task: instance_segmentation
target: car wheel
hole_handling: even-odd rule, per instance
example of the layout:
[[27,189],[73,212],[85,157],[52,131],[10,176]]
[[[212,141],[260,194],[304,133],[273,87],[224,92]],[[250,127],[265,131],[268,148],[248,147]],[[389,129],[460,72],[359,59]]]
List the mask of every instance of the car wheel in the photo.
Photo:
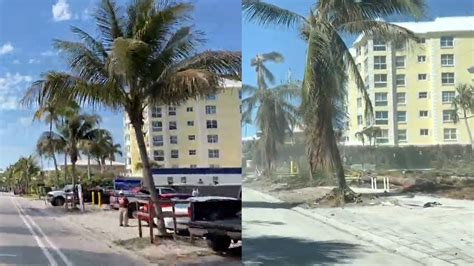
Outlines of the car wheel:
[[229,248],[231,241],[230,237],[226,236],[216,235],[210,235],[212,236],[207,236],[206,239],[208,245],[213,251],[218,252],[223,252],[227,250]]
[[63,206],[65,202],[64,198],[60,197],[58,197],[54,199],[53,202],[53,206]]

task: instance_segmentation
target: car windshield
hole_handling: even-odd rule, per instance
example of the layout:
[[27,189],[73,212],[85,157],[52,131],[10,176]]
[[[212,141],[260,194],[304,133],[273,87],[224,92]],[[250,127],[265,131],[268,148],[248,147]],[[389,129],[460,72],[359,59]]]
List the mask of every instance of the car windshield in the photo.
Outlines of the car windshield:
[[157,191],[161,191],[160,194],[170,194],[175,193],[177,192],[173,189],[169,188],[162,188]]
[[71,191],[73,187],[72,185],[66,185],[63,189],[63,191]]

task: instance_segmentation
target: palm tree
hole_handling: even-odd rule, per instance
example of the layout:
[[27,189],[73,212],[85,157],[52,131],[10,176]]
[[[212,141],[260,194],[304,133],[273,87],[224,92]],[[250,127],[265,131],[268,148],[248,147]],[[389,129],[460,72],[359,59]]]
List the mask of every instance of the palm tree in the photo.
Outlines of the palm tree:
[[112,166],[114,161],[116,161],[116,157],[115,155],[123,156],[121,145],[117,143],[114,144],[112,140],[108,148],[108,158],[110,162],[110,166]]
[[454,117],[453,121],[456,123],[463,119],[465,124],[471,146],[474,151],[474,143],[472,133],[469,124],[468,119],[474,117],[474,86],[466,84],[457,84],[456,89],[457,94],[452,102],[454,109]]
[[[202,33],[185,24],[191,16],[193,5],[189,3],[177,3],[173,1],[139,0],[134,1],[125,8],[121,8],[112,0],[102,0],[95,14],[96,22],[100,35],[97,39],[76,27],[72,27],[72,32],[81,40],[77,42],[55,40],[55,46],[67,57],[71,73],[51,71],[44,74],[43,79],[30,88],[25,97],[30,100],[39,100],[43,102],[61,98],[75,100],[79,103],[95,106],[106,106],[115,110],[125,111],[135,132],[143,170],[144,183],[151,188],[155,186],[151,172],[142,128],[144,123],[143,111],[148,105],[159,104],[179,104],[191,99],[215,93],[222,87],[224,77],[240,80],[241,66],[241,52],[217,51],[206,51],[197,53],[198,46],[204,42]],[[158,227],[160,234],[166,234],[160,204],[155,204],[157,215],[159,219]],[[150,188],[152,200],[158,203],[158,196],[155,190]]]
[[267,87],[266,80],[273,84],[274,82],[274,77],[272,73],[268,70],[264,64],[264,63],[269,61],[271,62],[275,62],[279,63],[283,62],[284,58],[283,57],[280,53],[276,52],[271,52],[269,53],[261,54],[257,55],[253,58],[251,62],[251,66],[254,66],[257,74],[257,84],[259,89],[266,89]]
[[[276,160],[277,150],[277,146],[283,144],[287,133],[291,131],[291,126],[297,119],[297,110],[290,101],[298,97],[299,93],[296,84],[283,84],[271,89],[261,89],[248,85],[243,85],[243,91],[250,96],[242,100],[243,114],[242,112],[243,121],[249,123],[255,122],[257,126],[262,132],[258,142],[258,147],[263,155],[262,162],[265,166],[265,173],[269,176]],[[253,118],[253,111],[257,109],[255,118]]]
[[341,36],[364,34],[369,37],[379,36],[389,40],[404,40],[408,38],[415,38],[413,33],[399,26],[379,20],[379,18],[395,14],[410,15],[418,18],[423,14],[424,6],[424,0],[403,0],[381,1],[372,0],[356,1],[347,1],[319,0],[312,6],[308,18],[283,8],[257,0],[242,0],[243,8],[248,20],[256,22],[264,26],[276,25],[299,30],[302,40],[307,43],[306,63],[302,91],[302,105],[301,109],[304,123],[308,159],[312,173],[320,168],[334,173],[338,181],[339,191],[343,202],[347,192],[352,192],[348,187],[345,180],[344,170],[334,131],[334,120],[340,113],[345,112],[347,71],[353,76],[358,89],[362,94],[365,101],[365,117],[370,120],[372,116],[372,107],[369,96],[364,87],[364,82],[348,49]]
[[37,141],[36,148],[37,151],[40,156],[44,156],[47,158],[52,158],[54,162],[55,166],[56,176],[55,185],[58,186],[59,184],[59,172],[57,168],[56,158],[55,156],[56,152],[63,150],[66,144],[64,140],[53,131],[50,128],[50,131],[44,132],[42,133]]
[[21,157],[18,161],[13,164],[12,169],[12,173],[16,178],[16,184],[22,187],[26,193],[30,193],[30,187],[32,178],[36,177],[40,173],[40,169],[37,163],[36,158],[32,155],[26,157]]

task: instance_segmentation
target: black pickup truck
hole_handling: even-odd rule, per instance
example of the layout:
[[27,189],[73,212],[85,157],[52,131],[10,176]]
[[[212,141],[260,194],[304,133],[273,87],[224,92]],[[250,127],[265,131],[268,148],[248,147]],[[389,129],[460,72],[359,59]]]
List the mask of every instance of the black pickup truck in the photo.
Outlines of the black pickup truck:
[[190,220],[188,224],[188,228],[191,235],[194,236],[205,237],[210,248],[218,252],[226,251],[230,246],[232,241],[235,243],[241,239],[241,212],[242,204],[240,199],[223,197],[214,197],[206,200],[203,196],[201,201],[191,201],[189,208]]

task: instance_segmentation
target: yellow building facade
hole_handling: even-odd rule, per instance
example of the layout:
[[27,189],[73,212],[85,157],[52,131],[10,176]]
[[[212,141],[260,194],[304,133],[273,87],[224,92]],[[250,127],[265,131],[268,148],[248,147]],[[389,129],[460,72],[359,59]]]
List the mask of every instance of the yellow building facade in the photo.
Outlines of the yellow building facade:
[[[387,42],[382,39],[368,38],[361,36],[354,42],[352,52],[371,99],[374,110],[374,121],[366,121],[364,115],[364,102],[351,77],[348,86],[348,110],[349,116],[348,129],[345,135],[345,144],[350,145],[363,145],[358,133],[369,127],[375,127],[380,129],[375,141],[379,145],[417,145],[470,144],[464,120],[454,123],[452,117],[453,112],[452,99],[456,96],[455,86],[462,83],[473,84],[472,74],[467,70],[474,65],[474,17],[446,17],[427,22],[417,22],[395,23],[412,31],[420,38],[416,41],[412,40],[405,42]],[[469,118],[468,122],[472,131],[474,127],[474,118]]]
[[[191,100],[178,106],[148,106],[144,112],[145,120],[144,131],[149,159],[161,168],[241,168],[241,115],[240,111],[241,89],[241,82],[227,80],[223,89],[216,94],[197,100]],[[133,128],[125,115],[124,124],[126,169],[128,173],[134,176],[141,176],[141,169],[136,165],[140,165],[140,157]]]

